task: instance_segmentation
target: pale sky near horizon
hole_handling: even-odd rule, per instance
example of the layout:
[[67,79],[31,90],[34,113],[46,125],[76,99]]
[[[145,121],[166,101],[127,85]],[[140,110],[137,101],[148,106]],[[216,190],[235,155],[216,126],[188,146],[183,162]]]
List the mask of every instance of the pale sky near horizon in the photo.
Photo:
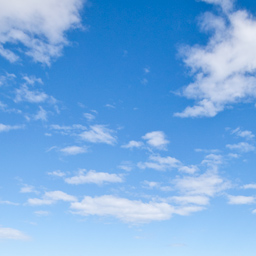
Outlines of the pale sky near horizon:
[[183,0],[179,1],[55,0],[0,0],[0,156],[1,161],[0,192],[1,219],[0,224],[0,255],[7,256],[97,256],[101,255],[112,256],[171,256],[230,256],[255,256],[256,192],[255,124],[256,110],[256,4],[248,0]]

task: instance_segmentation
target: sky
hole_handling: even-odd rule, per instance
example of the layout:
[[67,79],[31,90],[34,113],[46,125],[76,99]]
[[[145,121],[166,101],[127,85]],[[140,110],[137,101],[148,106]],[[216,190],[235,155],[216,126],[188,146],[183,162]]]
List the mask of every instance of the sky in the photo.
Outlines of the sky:
[[255,142],[256,94],[256,3],[248,0],[182,0],[178,1],[56,0],[0,0],[0,208],[0,254],[11,256],[86,256],[132,256],[206,256],[224,255],[229,256],[255,256],[256,198],[256,146]]

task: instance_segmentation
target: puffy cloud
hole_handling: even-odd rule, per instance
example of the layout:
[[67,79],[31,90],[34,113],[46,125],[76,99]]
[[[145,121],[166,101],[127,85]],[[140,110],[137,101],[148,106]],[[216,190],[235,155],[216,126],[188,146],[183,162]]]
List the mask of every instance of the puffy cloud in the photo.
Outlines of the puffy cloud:
[[181,113],[176,113],[175,116],[182,117],[200,117],[204,116],[209,117],[215,116],[219,112],[224,110],[228,106],[240,102],[247,102],[252,99],[256,99],[256,80],[255,76],[256,64],[255,58],[256,52],[255,46],[256,42],[256,22],[254,17],[244,10],[232,11],[232,1],[212,0],[204,0],[205,2],[219,4],[224,11],[225,16],[215,16],[210,13],[206,13],[201,22],[201,26],[203,30],[213,32],[206,46],[200,46],[186,47],[182,52],[185,64],[191,69],[194,76],[194,81],[183,89],[182,95],[190,99],[194,99],[196,102],[194,106],[188,107]]
[[16,229],[10,228],[6,228],[0,227],[0,239],[4,239],[17,240],[27,240],[30,238],[22,232]]
[[211,197],[215,195],[217,193],[229,188],[229,183],[224,181],[216,172],[211,171],[207,171],[207,172],[197,176],[187,176],[180,178],[179,178],[174,181],[176,189],[177,189],[186,195],[198,195]]
[[80,134],[80,136],[83,140],[88,141],[92,143],[103,143],[111,145],[113,145],[116,143],[116,139],[113,135],[112,137],[113,130],[111,130],[102,125],[93,125],[95,126],[90,126],[91,129],[88,131],[84,131],[84,132]]
[[255,202],[255,198],[251,196],[233,196],[229,195],[228,198],[229,202],[227,203],[232,204],[251,204]]
[[75,155],[87,152],[87,149],[84,147],[74,146],[70,146],[68,147],[62,148],[60,151],[68,155]]
[[117,197],[109,195],[105,195],[100,197],[91,197],[87,196],[80,202],[75,202],[71,204],[71,209],[76,210],[75,213],[80,214],[86,216],[90,215],[107,216],[113,216],[125,222],[132,222],[143,223],[145,222],[165,220],[169,219],[175,211],[174,207],[173,207],[166,203],[158,203],[154,202],[144,203],[140,201],[131,200],[124,198]]
[[49,205],[53,204],[58,201],[72,202],[77,201],[77,198],[64,192],[60,191],[51,191],[49,192],[45,192],[45,193],[42,198],[43,199],[37,198],[32,198],[28,199],[28,204],[33,205]]
[[166,140],[164,132],[160,131],[154,131],[146,134],[142,137],[149,145],[158,149],[165,149],[167,145],[169,142],[170,141]]
[[256,150],[254,149],[256,148],[252,145],[246,142],[241,142],[237,144],[227,144],[226,147],[232,150],[238,150],[244,152],[248,152]]
[[123,182],[123,179],[121,175],[105,173],[106,172],[97,172],[93,170],[91,170],[87,172],[83,169],[84,170],[80,170],[78,175],[68,178],[65,179],[65,182],[71,184],[77,184],[94,183],[99,185],[105,183],[118,183]]
[[11,62],[16,62],[19,58],[16,50],[15,52],[7,48],[9,44],[16,45],[20,50],[19,43],[24,46],[23,52],[27,55],[32,57],[34,61],[43,63],[50,65],[52,59],[60,56],[64,46],[69,44],[65,35],[66,31],[81,26],[79,12],[82,8],[84,0],[46,0],[42,1],[38,0],[25,0],[21,1],[17,0],[10,0],[8,1],[1,1],[0,8],[0,21],[1,25],[0,32],[0,54]]

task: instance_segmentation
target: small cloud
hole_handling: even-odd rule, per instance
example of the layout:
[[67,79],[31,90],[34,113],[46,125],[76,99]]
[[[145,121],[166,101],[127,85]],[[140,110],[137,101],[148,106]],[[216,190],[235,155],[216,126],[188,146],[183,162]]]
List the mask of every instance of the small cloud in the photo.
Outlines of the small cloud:
[[119,183],[123,182],[123,179],[121,175],[115,174],[111,174],[103,172],[97,172],[93,170],[87,171],[83,169],[81,170],[80,170],[78,175],[68,178],[65,179],[65,182],[69,184],[73,184],[77,185],[79,184],[94,183],[100,185],[104,183]]
[[46,211],[41,211],[43,210],[39,211],[35,211],[34,213],[38,216],[49,216],[50,214],[50,212]]
[[27,240],[30,238],[22,232],[16,229],[10,228],[6,228],[0,227],[0,240],[4,239],[5,240]]
[[255,147],[252,145],[246,142],[241,142],[237,144],[227,144],[226,147],[232,150],[238,150],[242,152],[250,152],[255,150]]
[[150,145],[150,146],[161,150],[165,150],[167,145],[169,144],[169,141],[164,137],[166,137],[164,133],[165,132],[159,131],[154,131],[146,134],[142,137],[145,141],[146,139],[147,144]]
[[241,205],[242,204],[251,204],[255,202],[255,198],[251,196],[234,196],[228,195],[228,201],[229,199],[228,203],[231,204]]
[[238,127],[239,128],[234,129],[236,130],[231,131],[231,134],[234,134],[238,136],[249,140],[249,139],[253,139],[255,136],[251,131],[245,130],[244,131],[242,130]]
[[141,81],[141,84],[146,85],[148,82],[149,81],[145,78],[144,77]]
[[16,130],[25,128],[24,127],[24,125],[9,125],[1,124],[0,122],[0,132],[7,132],[11,130]]
[[61,170],[56,170],[58,171],[49,172],[46,174],[53,176],[60,177],[64,177],[66,174],[65,173],[60,171]]
[[34,187],[35,186],[29,186],[31,185],[24,184],[24,186],[20,189],[20,193],[37,193],[37,192]]
[[67,147],[60,149],[61,152],[67,155],[75,155],[85,153],[87,152],[87,149],[84,147],[74,146],[70,146],[68,147]]
[[133,169],[133,166],[131,162],[127,161],[128,162],[122,162],[118,167],[118,168],[129,172],[130,171]]
[[132,142],[131,140],[128,144],[120,146],[123,148],[127,148],[130,149],[135,148],[139,148],[143,146],[143,142],[137,141],[132,140]]
[[39,106],[39,110],[35,116],[34,117],[35,120],[38,120],[47,121],[47,111],[44,110],[43,107]]
[[60,191],[53,191],[49,192],[45,192],[45,193],[41,199],[39,198],[32,198],[28,199],[28,204],[33,206],[46,205],[51,205],[57,202],[58,201],[72,202],[77,201],[77,198],[64,192]]
[[116,142],[116,138],[113,136],[111,135],[115,132],[112,130],[105,127],[107,126],[101,125],[93,125],[95,126],[90,126],[91,129],[88,131],[84,131],[84,132],[80,134],[80,136],[83,140],[88,141],[92,143],[103,143],[111,145],[114,145]]
[[95,116],[90,113],[85,113],[83,114],[85,118],[89,121],[91,121],[95,119]]
[[9,205],[17,206],[21,204],[17,203],[16,203],[8,201],[4,200],[6,201],[1,201],[0,199],[0,204]]
[[114,109],[115,107],[115,106],[110,104],[106,104],[105,107]]
[[256,189],[256,184],[247,184],[242,187],[242,188],[247,189]]
[[151,68],[148,67],[144,68],[144,70],[145,74],[150,73],[150,69]]

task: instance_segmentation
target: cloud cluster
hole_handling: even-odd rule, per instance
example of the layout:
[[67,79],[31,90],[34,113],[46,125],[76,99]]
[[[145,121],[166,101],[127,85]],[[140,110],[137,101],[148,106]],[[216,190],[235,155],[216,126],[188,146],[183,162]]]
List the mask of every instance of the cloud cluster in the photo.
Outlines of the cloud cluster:
[[71,29],[81,27],[80,15],[79,13],[83,6],[84,0],[46,0],[42,1],[38,0],[10,0],[8,1],[1,1],[0,6],[0,21],[1,25],[0,32],[0,55],[12,62],[19,60],[18,51],[13,51],[13,49],[8,49],[9,44],[16,46],[21,50],[20,46],[22,45],[22,51],[27,55],[32,57],[34,61],[50,65],[52,59],[60,56],[64,46],[69,44],[66,36],[66,32]]
[[186,47],[183,51],[185,64],[190,68],[194,76],[194,81],[183,89],[182,95],[190,99],[194,99],[196,103],[193,107],[188,107],[182,112],[174,114],[175,116],[182,117],[203,117],[201,116],[211,117],[215,116],[218,112],[223,111],[226,107],[239,102],[247,102],[256,98],[256,80],[255,76],[256,64],[255,58],[256,52],[255,46],[256,42],[256,21],[254,17],[245,10],[240,10],[234,11],[232,8],[232,1],[210,0],[205,0],[205,2],[220,5],[223,11],[222,15],[216,16],[210,13],[206,13],[203,18],[201,24],[202,30],[213,33],[206,46],[200,46]]

